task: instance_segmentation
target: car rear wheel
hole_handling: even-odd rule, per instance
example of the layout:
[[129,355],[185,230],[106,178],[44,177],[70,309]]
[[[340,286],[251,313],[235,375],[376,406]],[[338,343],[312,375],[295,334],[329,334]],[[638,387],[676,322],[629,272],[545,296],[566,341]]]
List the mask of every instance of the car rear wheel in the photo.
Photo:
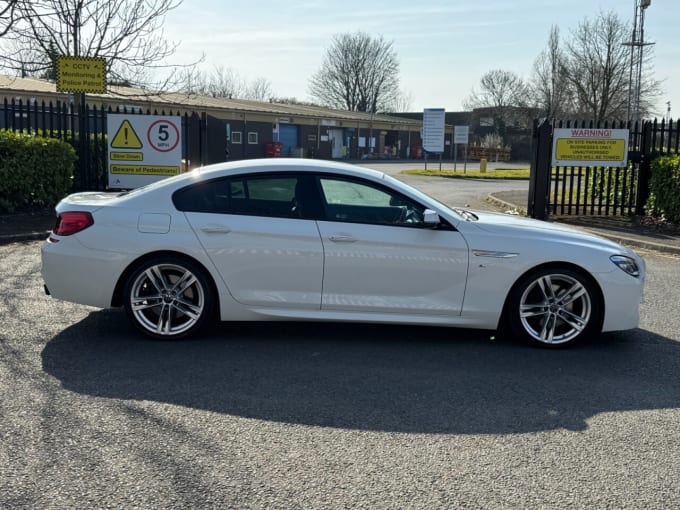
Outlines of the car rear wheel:
[[212,288],[203,270],[196,264],[178,257],[164,257],[146,261],[134,270],[126,282],[124,293],[124,306],[128,317],[134,326],[145,335],[157,339],[177,339],[193,334],[202,327],[211,313],[213,298]]
[[506,312],[510,330],[516,336],[536,345],[547,347],[562,347],[584,339],[598,333],[601,327],[602,308],[599,295],[593,283],[579,272],[566,268],[546,268],[531,273],[520,280],[511,291]]

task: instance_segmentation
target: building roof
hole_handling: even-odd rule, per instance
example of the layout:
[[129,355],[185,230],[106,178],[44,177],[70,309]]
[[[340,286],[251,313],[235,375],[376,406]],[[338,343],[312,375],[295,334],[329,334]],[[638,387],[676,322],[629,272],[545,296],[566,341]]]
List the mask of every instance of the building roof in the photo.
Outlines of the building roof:
[[[191,109],[200,110],[204,109],[234,111],[242,113],[254,113],[285,117],[290,116],[347,121],[389,123],[414,129],[422,126],[422,119],[418,120],[381,114],[374,114],[334,109],[317,106],[255,101],[240,99],[217,98],[180,93],[164,92],[160,93],[143,89],[115,86],[109,86],[106,94],[86,94],[90,101],[96,98],[102,102],[113,102],[127,104],[143,103],[145,108]],[[35,95],[53,96],[57,99],[68,97],[65,93],[57,92],[56,85],[53,81],[4,75],[0,75],[0,96]]]

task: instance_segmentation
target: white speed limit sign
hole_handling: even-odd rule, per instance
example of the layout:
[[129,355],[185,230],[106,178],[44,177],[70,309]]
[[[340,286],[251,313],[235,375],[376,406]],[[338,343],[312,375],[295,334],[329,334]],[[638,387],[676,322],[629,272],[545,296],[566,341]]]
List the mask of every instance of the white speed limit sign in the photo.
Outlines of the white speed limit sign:
[[180,138],[180,131],[175,121],[170,121],[164,119],[160,120],[157,120],[150,125],[147,132],[147,139],[151,147],[157,151],[162,152],[170,152],[178,146]]
[[180,173],[182,154],[181,127],[181,116],[142,115],[134,114],[112,114],[107,115],[108,142],[109,148],[109,189],[132,189]]

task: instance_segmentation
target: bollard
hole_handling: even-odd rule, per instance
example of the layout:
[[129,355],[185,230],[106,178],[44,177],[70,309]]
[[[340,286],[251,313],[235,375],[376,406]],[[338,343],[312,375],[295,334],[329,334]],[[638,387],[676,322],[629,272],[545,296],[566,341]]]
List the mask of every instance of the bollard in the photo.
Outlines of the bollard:
[[485,158],[481,158],[480,161],[479,167],[480,169],[480,173],[486,173],[487,161]]

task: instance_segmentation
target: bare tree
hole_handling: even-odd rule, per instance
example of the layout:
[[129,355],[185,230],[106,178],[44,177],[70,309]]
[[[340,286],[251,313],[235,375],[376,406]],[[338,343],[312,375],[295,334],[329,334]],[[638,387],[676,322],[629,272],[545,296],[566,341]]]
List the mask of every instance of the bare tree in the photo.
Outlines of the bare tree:
[[207,95],[214,97],[225,98],[242,97],[245,89],[245,82],[234,69],[217,66],[209,77],[207,87]]
[[410,92],[402,91],[400,90],[394,99],[392,103],[388,105],[384,108],[384,112],[388,113],[407,112],[411,110],[414,99],[413,94]]
[[206,74],[197,67],[184,69],[180,74],[177,89],[180,93],[220,98],[238,98],[259,101],[266,101],[272,97],[271,84],[269,80],[263,77],[257,78],[248,84],[234,69],[216,66],[210,74]]
[[202,70],[198,67],[189,67],[181,70],[178,76],[176,86],[176,91],[188,95],[186,96],[208,95],[208,78]]
[[162,26],[166,14],[181,4],[182,0],[33,0],[18,2],[22,20],[8,31],[7,37],[23,48],[30,48],[35,60],[27,63],[18,52],[7,52],[3,59],[4,67],[16,70],[29,67],[43,72],[54,67],[54,57],[60,55],[102,57],[107,59],[109,79],[129,82],[142,86],[149,86],[149,83],[140,83],[139,76],[146,76],[154,70],[161,68],[177,68],[166,64],[165,60],[175,52],[177,44],[165,40]]
[[575,92],[577,112],[597,122],[609,118],[625,119],[629,86],[627,77],[628,63],[628,49],[622,44],[628,32],[627,27],[612,13],[600,16],[592,21],[585,19],[572,34],[572,40],[566,44],[566,77]]
[[[614,13],[602,13],[594,20],[585,19],[572,34],[572,38],[567,44],[565,52],[565,65],[566,77],[574,92],[577,113],[595,121],[608,120],[626,120],[630,82],[630,49],[623,44],[629,37],[630,27]],[[641,90],[641,112],[648,113],[655,98],[660,90],[660,82],[653,79],[649,71],[651,52],[647,51],[646,71]]]
[[300,100],[295,97],[281,97],[274,96],[270,97],[270,102],[277,104],[295,105],[317,107],[321,107],[321,105],[317,103],[303,100]]
[[12,27],[18,18],[20,13],[18,9],[18,0],[0,0],[0,37],[4,36]]
[[[40,52],[22,45],[16,40],[10,39],[3,42],[1,51],[4,51],[5,58],[10,56],[18,63],[14,70],[17,75],[23,78],[28,77],[50,78],[54,73],[52,69],[46,70],[45,62],[49,60],[49,57]],[[2,66],[3,57],[0,57],[0,69]]]
[[539,55],[534,62],[532,78],[529,86],[532,96],[533,102],[538,109],[542,117],[555,118],[563,116],[570,111],[572,97],[570,84],[567,79],[565,67],[565,56],[560,44],[559,30],[558,26],[552,26],[550,33],[547,46]]
[[246,88],[245,98],[256,101],[268,101],[272,96],[271,82],[267,79],[263,77],[258,77],[249,84]]
[[519,112],[524,115],[528,93],[527,87],[519,76],[512,72],[498,69],[489,71],[481,77],[479,92],[473,91],[465,103],[466,108],[472,109],[483,108],[488,109],[494,120],[494,124],[497,133],[505,140],[507,126]]
[[309,90],[311,95],[325,106],[353,111],[373,112],[384,111],[392,105],[399,94],[399,65],[396,53],[391,42],[387,42],[381,37],[374,38],[362,31],[351,34],[342,34],[334,36],[330,46],[327,50],[320,70],[311,77]]

